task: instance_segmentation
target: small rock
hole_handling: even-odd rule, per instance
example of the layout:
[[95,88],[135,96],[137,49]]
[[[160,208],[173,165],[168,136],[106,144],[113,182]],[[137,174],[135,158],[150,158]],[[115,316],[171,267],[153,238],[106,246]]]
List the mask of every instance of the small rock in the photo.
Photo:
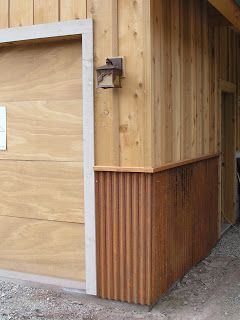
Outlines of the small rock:
[[82,305],[84,304],[79,301],[72,301],[71,304],[76,305]]

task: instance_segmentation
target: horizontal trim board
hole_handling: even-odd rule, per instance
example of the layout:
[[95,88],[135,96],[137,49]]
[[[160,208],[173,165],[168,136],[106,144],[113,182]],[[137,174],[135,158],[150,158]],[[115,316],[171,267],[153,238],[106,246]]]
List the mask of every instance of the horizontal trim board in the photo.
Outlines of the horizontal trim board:
[[94,166],[94,171],[99,172],[125,172],[148,173],[153,173],[153,171],[154,169],[150,167],[128,167],[110,166]]
[[2,106],[0,106],[0,151],[5,151],[7,147],[7,141],[6,136],[7,138],[7,131],[6,133],[7,128],[6,121],[7,123],[6,111],[6,107]]
[[12,43],[24,41],[28,41],[51,38],[58,38],[74,36],[80,36],[81,34],[85,34],[89,33],[89,25],[92,20],[90,19],[85,19],[83,20],[75,20],[60,22],[35,25],[30,26],[18,27],[3,29],[0,32],[0,44]]
[[236,84],[233,83],[225,80],[220,79],[220,87],[221,91],[223,91],[229,93],[234,93],[232,94],[236,93],[237,88]]
[[240,31],[240,9],[238,5],[231,0],[208,0],[221,14],[227,18],[238,31]]
[[181,161],[176,162],[162,165],[161,167],[155,167],[157,168],[149,167],[128,167],[108,166],[95,166],[94,169],[97,172],[118,172],[147,173],[155,173],[178,167],[197,162],[217,157],[221,154],[220,153],[216,153],[214,154],[208,155],[196,158],[183,160]]

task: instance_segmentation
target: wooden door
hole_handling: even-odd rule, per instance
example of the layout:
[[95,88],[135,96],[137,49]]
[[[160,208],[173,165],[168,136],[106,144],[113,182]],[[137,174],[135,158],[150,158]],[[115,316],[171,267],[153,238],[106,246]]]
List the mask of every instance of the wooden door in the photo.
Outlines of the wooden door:
[[236,161],[235,157],[236,145],[236,139],[235,116],[235,103],[234,94],[226,93],[222,93],[222,144],[222,187],[221,191],[222,197],[222,222],[229,223],[234,223],[236,218],[235,215],[236,176]]
[[83,199],[82,120],[82,84],[81,45],[80,41],[70,41],[1,48],[0,55],[0,105],[6,107],[7,113],[7,151],[0,151],[0,268],[77,280],[84,280],[85,276],[84,267],[84,222]]

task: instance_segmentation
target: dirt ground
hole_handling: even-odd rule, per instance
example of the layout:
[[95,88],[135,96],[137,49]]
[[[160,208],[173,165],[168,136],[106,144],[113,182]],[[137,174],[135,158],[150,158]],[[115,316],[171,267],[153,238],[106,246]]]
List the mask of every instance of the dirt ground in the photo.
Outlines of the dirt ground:
[[234,226],[227,232],[212,252],[210,256],[196,266],[161,299],[151,312],[148,312],[147,307],[133,306],[127,304],[101,300],[81,294],[56,289],[40,288],[32,287],[28,285],[3,279],[0,282],[0,320],[13,319],[29,319],[33,320],[37,319],[94,320],[101,320],[105,319],[116,320],[135,319],[158,320],[220,320],[225,319],[236,320],[240,320],[240,226]]

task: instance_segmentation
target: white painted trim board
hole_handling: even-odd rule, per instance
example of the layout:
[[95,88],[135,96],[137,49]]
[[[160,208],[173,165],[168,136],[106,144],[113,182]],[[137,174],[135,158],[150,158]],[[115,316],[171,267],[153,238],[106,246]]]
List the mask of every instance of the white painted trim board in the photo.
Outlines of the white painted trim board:
[[7,130],[6,119],[6,108],[4,106],[0,106],[0,152],[2,151],[6,151],[7,147],[6,130]]

